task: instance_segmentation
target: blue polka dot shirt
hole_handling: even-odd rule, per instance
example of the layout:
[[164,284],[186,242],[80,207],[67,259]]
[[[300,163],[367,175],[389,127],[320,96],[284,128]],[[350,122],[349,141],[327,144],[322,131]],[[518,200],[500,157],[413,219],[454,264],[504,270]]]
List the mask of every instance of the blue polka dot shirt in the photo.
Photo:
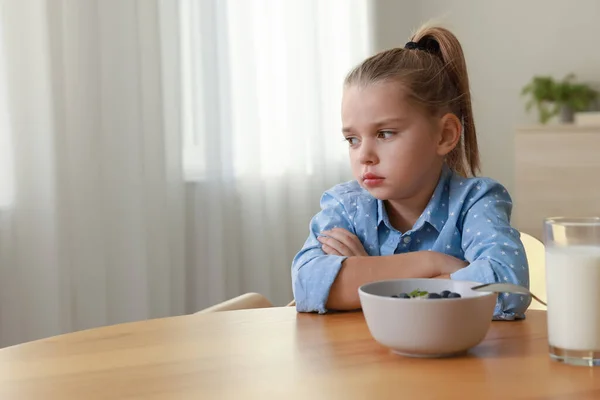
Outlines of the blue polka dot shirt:
[[[292,283],[297,311],[327,313],[326,304],[330,289],[346,257],[324,254],[317,236],[323,231],[338,227],[346,229],[357,236],[370,256],[379,256],[426,250],[441,252],[469,262],[468,266],[451,275],[451,279],[472,281],[484,283],[497,282],[507,282],[529,287],[528,265],[519,232],[510,225],[512,202],[505,188],[494,180],[483,178],[464,178],[445,167],[430,202],[411,230],[401,233],[390,225],[383,201],[376,199],[355,181],[340,184],[325,192],[321,199],[321,211],[311,220],[309,237],[292,262]],[[493,319],[522,319],[531,300],[528,296],[503,294],[498,297]]]

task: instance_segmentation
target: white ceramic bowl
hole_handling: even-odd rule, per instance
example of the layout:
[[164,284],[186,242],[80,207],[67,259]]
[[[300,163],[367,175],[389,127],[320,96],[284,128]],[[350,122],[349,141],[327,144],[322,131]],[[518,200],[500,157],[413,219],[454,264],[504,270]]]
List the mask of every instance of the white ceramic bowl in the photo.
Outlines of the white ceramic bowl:
[[[479,283],[441,279],[402,279],[373,282],[359,287],[359,294],[363,312],[369,329],[375,340],[399,354],[416,357],[443,357],[461,354],[480,343],[484,338],[490,326],[497,297],[495,293],[483,293],[470,290]],[[446,289],[458,293],[463,297],[452,299],[411,299],[391,298],[393,294],[409,293],[416,289],[439,293]]]

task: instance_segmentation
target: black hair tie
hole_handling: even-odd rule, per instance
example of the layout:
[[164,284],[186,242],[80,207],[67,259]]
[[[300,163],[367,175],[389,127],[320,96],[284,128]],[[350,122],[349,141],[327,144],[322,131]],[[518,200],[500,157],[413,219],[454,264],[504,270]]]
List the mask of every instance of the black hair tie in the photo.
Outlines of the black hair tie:
[[436,40],[432,38],[426,37],[417,42],[410,41],[406,43],[405,48],[411,50],[415,50],[413,49],[425,51],[433,55],[440,56],[440,48],[439,44]]

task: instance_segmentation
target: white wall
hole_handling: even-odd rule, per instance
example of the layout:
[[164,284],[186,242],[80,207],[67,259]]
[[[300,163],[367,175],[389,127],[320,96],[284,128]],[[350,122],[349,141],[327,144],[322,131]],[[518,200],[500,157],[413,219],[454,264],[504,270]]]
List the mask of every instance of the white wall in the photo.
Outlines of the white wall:
[[402,46],[406,43],[415,27],[418,26],[419,17],[417,15],[420,11],[418,2],[409,0],[372,0],[371,16],[373,24],[372,33],[375,50],[378,51],[390,48]]
[[581,81],[600,82],[600,1],[594,0],[520,0],[489,1],[475,0],[423,0],[419,1],[401,0],[374,0],[375,36],[375,46],[380,49],[403,45],[411,31],[430,19],[441,20],[442,25],[452,30],[460,39],[465,52],[471,81],[475,115],[483,164],[483,174],[499,180],[512,191],[514,184],[514,131],[516,126],[536,122],[536,114],[527,115],[524,110],[524,101],[520,96],[520,90],[534,75],[549,74],[559,78],[573,71]]

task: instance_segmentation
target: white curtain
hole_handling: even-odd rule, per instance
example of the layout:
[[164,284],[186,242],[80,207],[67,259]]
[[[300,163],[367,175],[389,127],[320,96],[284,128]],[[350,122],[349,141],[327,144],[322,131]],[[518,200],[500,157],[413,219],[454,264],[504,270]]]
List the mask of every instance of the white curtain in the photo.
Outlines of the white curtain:
[[182,2],[182,51],[184,86],[184,105],[185,173],[190,182],[187,192],[189,222],[188,248],[192,249],[190,285],[195,288],[193,303],[199,307],[249,291],[263,293],[279,306],[292,300],[290,273],[291,260],[307,238],[309,220],[318,209],[320,196],[325,189],[350,178],[347,159],[347,146],[342,139],[340,121],[340,104],[343,79],[349,69],[368,55],[370,46],[369,23],[369,2],[365,0],[207,0],[202,2],[188,0]]
[[0,2],[2,81],[2,162],[0,216],[0,345],[7,345],[70,331],[108,324],[184,313],[185,300],[185,224],[179,117],[176,111],[178,69],[163,60],[177,59],[178,38],[177,9],[167,2],[106,0],[96,1],[65,0],[61,1],[21,0]]
[[260,291],[278,305],[291,300],[290,262],[307,235],[308,221],[317,209],[321,191],[348,177],[345,148],[339,129],[339,101],[342,79],[347,70],[368,53],[368,0],[89,0],[17,0],[0,2],[0,347],[48,336],[103,325],[191,312],[247,291]]

